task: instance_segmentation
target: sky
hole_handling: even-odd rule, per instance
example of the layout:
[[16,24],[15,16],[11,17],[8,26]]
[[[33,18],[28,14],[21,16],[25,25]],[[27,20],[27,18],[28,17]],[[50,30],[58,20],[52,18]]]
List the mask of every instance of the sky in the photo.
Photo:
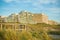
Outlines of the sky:
[[49,20],[53,20],[59,22],[60,22],[60,0],[0,0],[0,15],[3,16],[7,16],[13,13],[14,13],[18,14],[19,12],[24,10],[34,13],[43,13],[47,15],[49,19]]

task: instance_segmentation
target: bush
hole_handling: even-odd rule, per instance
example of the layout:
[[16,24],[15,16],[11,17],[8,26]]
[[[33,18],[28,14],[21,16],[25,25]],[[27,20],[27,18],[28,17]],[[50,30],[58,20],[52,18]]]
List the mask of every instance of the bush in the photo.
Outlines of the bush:
[[[8,30],[3,29],[5,30],[0,30],[0,40],[51,40],[51,39],[48,35],[47,33],[43,28],[41,24],[31,24],[33,25],[29,24],[27,27],[27,30],[23,30],[20,32],[21,31],[10,30],[6,29]],[[45,23],[45,25],[46,25],[46,24]]]

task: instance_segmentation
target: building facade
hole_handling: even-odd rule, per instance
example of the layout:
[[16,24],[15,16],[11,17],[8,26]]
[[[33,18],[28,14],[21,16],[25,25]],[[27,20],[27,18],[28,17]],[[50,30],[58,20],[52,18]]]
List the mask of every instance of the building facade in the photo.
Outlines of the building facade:
[[56,25],[57,23],[57,22],[49,20],[48,21],[48,16],[44,15],[46,14],[41,13],[37,14],[38,13],[34,14],[30,13],[32,12],[22,11],[17,15],[16,14],[12,14],[6,17],[1,17],[0,15],[0,29],[6,28],[7,29],[22,30],[26,30],[26,25],[24,24],[33,24],[40,23],[44,23],[52,25]]
[[7,22],[18,22],[18,15],[14,14],[12,14],[7,17],[5,17],[4,21]]
[[33,19],[35,22],[40,23],[44,23],[48,24],[48,16],[47,16],[44,14],[34,14]]
[[58,23],[52,20],[48,20],[48,24],[53,25],[57,25]]
[[23,23],[28,24],[26,23],[30,24],[34,24],[33,18],[33,14],[29,12],[25,11],[21,11],[18,16],[20,24],[21,23]]

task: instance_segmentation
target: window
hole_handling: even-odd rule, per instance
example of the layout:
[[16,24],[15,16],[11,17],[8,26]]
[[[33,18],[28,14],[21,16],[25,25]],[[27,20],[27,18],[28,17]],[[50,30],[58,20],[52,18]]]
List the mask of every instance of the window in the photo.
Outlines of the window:
[[25,29],[25,25],[20,25],[19,28],[21,29]]

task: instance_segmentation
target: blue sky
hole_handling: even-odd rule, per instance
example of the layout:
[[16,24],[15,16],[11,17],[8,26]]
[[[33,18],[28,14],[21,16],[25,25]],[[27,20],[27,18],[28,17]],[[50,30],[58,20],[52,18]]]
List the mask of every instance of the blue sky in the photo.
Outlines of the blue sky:
[[54,20],[58,22],[60,22],[60,17],[59,19],[60,15],[60,0],[0,0],[0,15],[5,16],[7,16],[13,13],[18,13],[23,10],[25,10],[35,13],[43,13],[47,15],[48,15],[48,16],[50,20]]

